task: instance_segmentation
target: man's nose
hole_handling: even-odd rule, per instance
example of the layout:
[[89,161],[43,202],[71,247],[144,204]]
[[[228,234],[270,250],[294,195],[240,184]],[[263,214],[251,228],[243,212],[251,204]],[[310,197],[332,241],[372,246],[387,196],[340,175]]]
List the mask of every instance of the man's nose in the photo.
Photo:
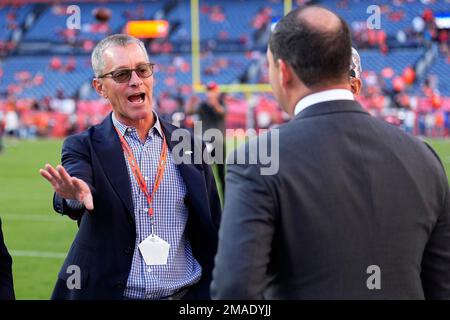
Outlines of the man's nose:
[[142,79],[140,78],[135,70],[134,69],[131,73],[131,77],[129,83],[130,86],[140,86],[138,85],[142,84]]

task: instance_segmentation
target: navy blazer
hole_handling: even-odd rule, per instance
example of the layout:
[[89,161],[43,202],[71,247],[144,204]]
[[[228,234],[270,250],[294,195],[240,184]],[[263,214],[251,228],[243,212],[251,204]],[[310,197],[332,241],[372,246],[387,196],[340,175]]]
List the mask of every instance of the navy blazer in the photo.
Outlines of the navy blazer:
[[[90,187],[93,195],[94,205],[93,212],[71,210],[60,196],[54,194],[54,209],[59,213],[68,215],[78,221],[79,229],[58,276],[52,299],[122,299],[131,267],[136,237],[135,222],[130,181],[120,141],[114,128],[110,114],[102,123],[76,135],[68,137],[63,144],[62,153],[62,164],[69,174],[85,181]],[[220,202],[212,172],[209,166],[203,162],[194,165],[194,154],[202,151],[202,144],[194,141],[189,133],[193,152],[191,164],[181,163],[178,167],[187,187],[188,196],[184,199],[189,211],[187,232],[192,248],[194,256],[202,267],[202,276],[198,283],[192,286],[187,296],[191,299],[209,299],[209,292],[214,256],[217,250],[218,232],[221,211]],[[72,264],[80,267],[81,289],[68,289],[67,281],[74,271],[69,268]],[[160,119],[161,125],[171,152],[176,144],[171,140],[172,134],[176,127]]]
[[14,300],[15,298],[13,286],[12,267],[12,260],[5,245],[1,225],[1,218],[0,220],[0,300]]

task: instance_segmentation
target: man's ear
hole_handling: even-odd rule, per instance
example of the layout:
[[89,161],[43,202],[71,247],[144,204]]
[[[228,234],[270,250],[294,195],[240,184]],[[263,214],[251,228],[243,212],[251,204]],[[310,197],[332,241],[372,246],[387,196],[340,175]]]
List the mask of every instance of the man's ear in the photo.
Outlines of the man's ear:
[[280,69],[279,76],[280,85],[284,88],[288,87],[292,81],[293,80],[293,76],[291,67],[283,60],[282,59],[278,59],[278,62],[277,60]]
[[362,83],[361,79],[357,78],[351,78],[350,80],[351,90],[354,95],[359,95],[362,87]]
[[106,93],[102,82],[100,79],[94,78],[92,81],[92,85],[93,87],[99,95],[106,99],[108,98]]

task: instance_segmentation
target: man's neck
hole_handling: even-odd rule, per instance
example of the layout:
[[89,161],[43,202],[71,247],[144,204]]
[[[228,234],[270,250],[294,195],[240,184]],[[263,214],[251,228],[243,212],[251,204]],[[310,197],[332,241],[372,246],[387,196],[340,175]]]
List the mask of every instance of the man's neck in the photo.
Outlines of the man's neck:
[[126,126],[133,127],[135,128],[141,141],[142,141],[144,144],[146,140],[148,135],[149,130],[152,128],[155,123],[156,120],[154,115],[152,111],[149,116],[143,119],[138,120],[134,120],[128,119],[122,117],[116,113],[115,114],[116,119]]

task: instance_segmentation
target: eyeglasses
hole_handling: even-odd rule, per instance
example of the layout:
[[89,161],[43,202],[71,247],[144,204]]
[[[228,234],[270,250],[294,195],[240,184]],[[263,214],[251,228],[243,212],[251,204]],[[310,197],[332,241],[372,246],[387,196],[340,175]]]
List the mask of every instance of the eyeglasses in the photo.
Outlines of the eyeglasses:
[[135,71],[140,78],[146,78],[150,77],[153,73],[153,68],[155,64],[153,63],[145,63],[147,64],[142,64],[138,66],[134,69],[122,69],[116,70],[99,76],[96,78],[104,78],[108,76],[110,76],[115,82],[120,83],[124,83],[128,82],[131,78],[132,72]]

